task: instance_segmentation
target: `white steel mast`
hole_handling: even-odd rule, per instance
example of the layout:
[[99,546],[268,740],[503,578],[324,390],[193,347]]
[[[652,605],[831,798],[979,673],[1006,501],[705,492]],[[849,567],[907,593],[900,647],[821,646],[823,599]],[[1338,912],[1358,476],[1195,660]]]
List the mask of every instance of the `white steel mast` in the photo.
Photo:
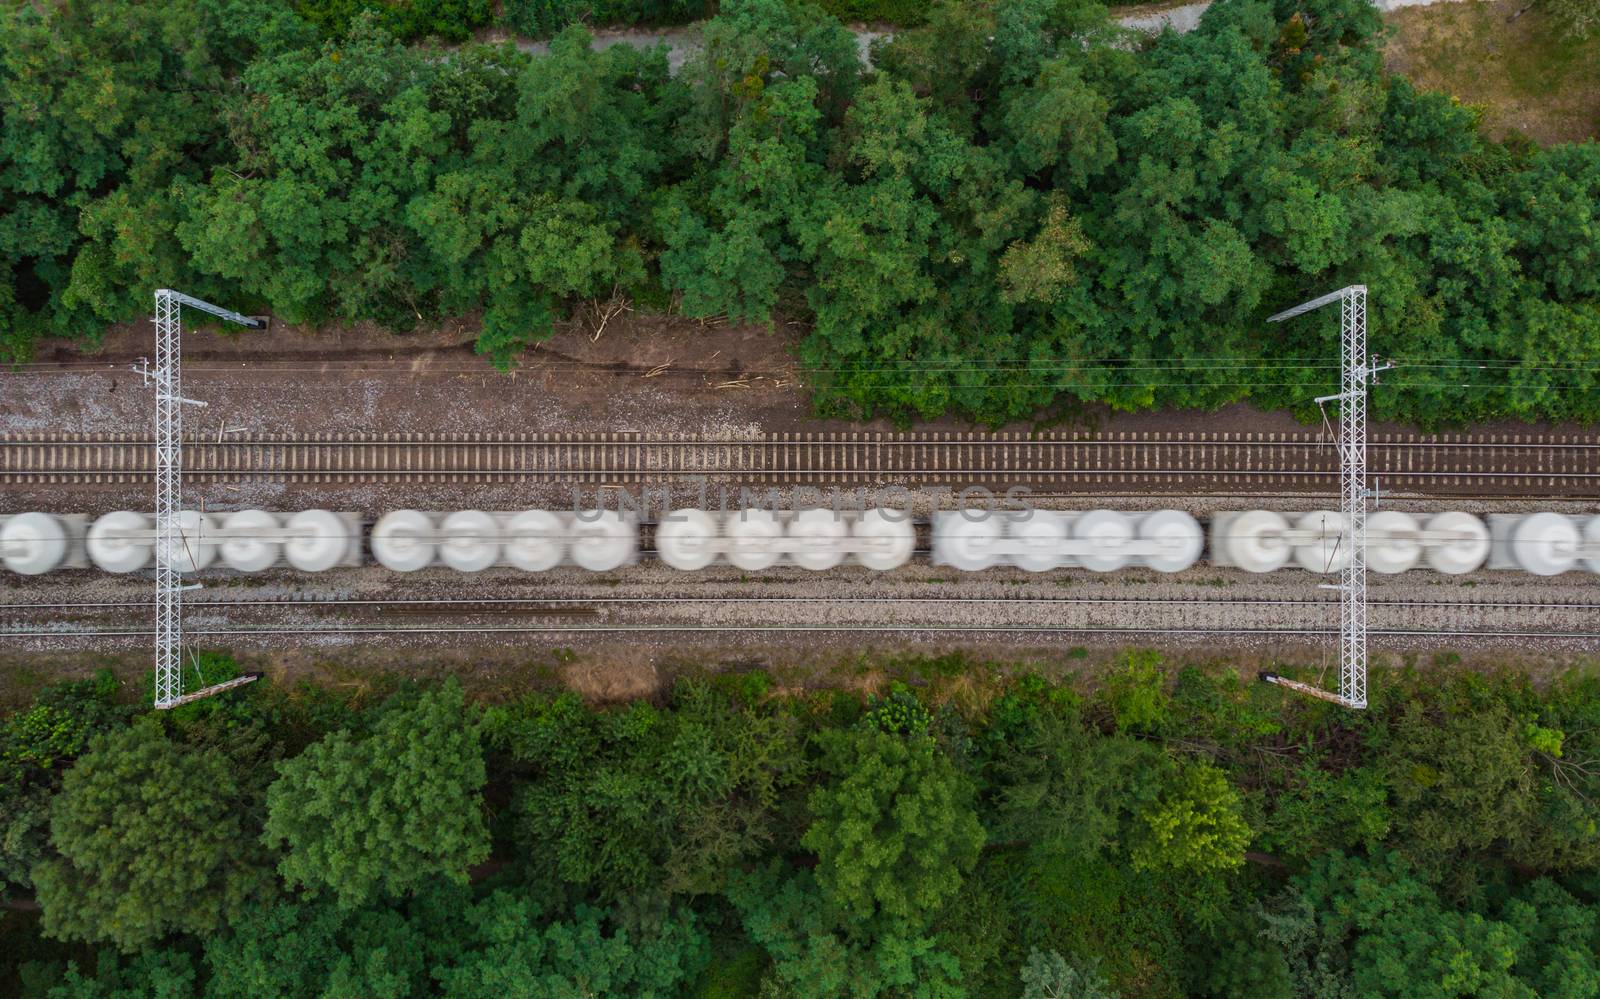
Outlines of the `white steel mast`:
[[187,306],[249,328],[262,329],[266,323],[169,289],[161,289],[155,292],[156,353],[154,371],[144,373],[155,381],[156,570],[156,605],[155,708],[165,709],[253,679],[247,676],[184,696],[181,662],[182,628],[182,592],[186,589],[174,564],[184,547],[178,517],[182,501],[182,406],[206,404],[182,397],[180,308]]
[[1340,405],[1339,452],[1341,464],[1341,505],[1346,527],[1345,541],[1349,546],[1340,584],[1334,587],[1341,592],[1340,663],[1339,689],[1337,695],[1273,674],[1263,674],[1264,679],[1356,709],[1367,707],[1367,696],[1366,505],[1371,493],[1366,482],[1367,388],[1388,365],[1376,365],[1367,352],[1366,307],[1366,285],[1351,285],[1268,317],[1268,322],[1281,322],[1335,302],[1341,303],[1341,392],[1314,400],[1319,404],[1337,401]]

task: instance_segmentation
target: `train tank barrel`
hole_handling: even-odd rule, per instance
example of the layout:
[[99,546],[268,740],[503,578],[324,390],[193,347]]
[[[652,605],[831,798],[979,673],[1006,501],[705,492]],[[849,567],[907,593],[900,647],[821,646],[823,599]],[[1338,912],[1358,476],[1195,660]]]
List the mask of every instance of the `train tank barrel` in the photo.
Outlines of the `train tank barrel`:
[[0,528],[0,560],[9,571],[24,575],[37,575],[60,568],[66,563],[69,552],[69,538],[67,526],[62,519],[52,514],[40,512],[27,512],[8,517]]

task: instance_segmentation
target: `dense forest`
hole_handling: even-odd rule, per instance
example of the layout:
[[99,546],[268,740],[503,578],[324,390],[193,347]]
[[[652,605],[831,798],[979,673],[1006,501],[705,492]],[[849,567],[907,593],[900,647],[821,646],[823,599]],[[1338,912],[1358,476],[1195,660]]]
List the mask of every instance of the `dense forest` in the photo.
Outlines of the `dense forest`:
[[[1220,0],[1193,33],[1138,40],[1088,0],[1003,0],[933,4],[926,23],[874,48],[869,71],[849,30],[819,9],[783,0],[728,0],[704,27],[704,48],[674,74],[663,50],[592,49],[585,28],[567,27],[538,58],[506,45],[404,43],[369,12],[256,0],[8,2],[0,16],[0,343],[14,360],[47,334],[93,343],[110,324],[149,312],[151,289],[166,285],[294,323],[373,321],[398,331],[444,316],[481,315],[480,351],[507,367],[577,301],[623,293],[640,307],[761,323],[780,316],[808,330],[800,354],[821,412],[912,418],[950,412],[992,423],[1102,401],[1118,408],[1211,407],[1245,398],[1265,407],[1302,407],[1336,381],[1336,323],[1327,315],[1266,327],[1269,311],[1354,281],[1371,287],[1372,349],[1398,364],[1372,402],[1376,416],[1430,422],[1496,417],[1600,418],[1600,144],[1546,148],[1487,140],[1476,110],[1382,72],[1379,15],[1366,0]],[[405,11],[456,10],[442,0]]]
[[4,993],[29,997],[817,997],[1320,997],[1593,997],[1600,989],[1600,679],[1590,671],[1535,688],[1525,677],[1444,671],[1450,660],[1374,676],[1372,709],[1354,713],[1212,667],[1172,669],[1153,653],[1133,652],[1079,681],[1050,681],[1022,667],[943,659],[862,661],[854,673],[879,693],[776,686],[766,673],[682,676],[661,701],[592,706],[556,689],[479,705],[457,685],[390,682],[364,697],[263,682],[166,713],[130,706],[110,673],[46,688],[0,726],[0,887]]

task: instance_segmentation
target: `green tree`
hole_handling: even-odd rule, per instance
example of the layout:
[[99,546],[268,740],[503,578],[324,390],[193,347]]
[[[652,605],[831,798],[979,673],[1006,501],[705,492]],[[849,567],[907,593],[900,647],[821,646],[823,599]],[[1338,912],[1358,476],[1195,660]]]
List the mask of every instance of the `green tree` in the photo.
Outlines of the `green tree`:
[[213,752],[171,741],[152,717],[129,728],[99,737],[63,776],[61,791],[51,803],[51,845],[60,856],[45,858],[32,872],[46,932],[59,938],[112,943],[128,952],[175,932],[210,934],[232,919],[244,903],[270,889],[270,875],[240,818],[253,809],[227,759]]
[[199,996],[193,959],[182,949],[146,949],[130,957],[120,957],[115,950],[103,949],[98,954],[92,975],[83,973],[75,962],[69,962],[59,981],[43,993],[44,999],[188,999]]
[[429,938],[425,928],[419,929],[400,912],[382,905],[352,910],[322,900],[307,902],[282,901],[252,906],[232,922],[227,933],[215,935],[205,941],[205,962],[210,972],[205,992],[208,999],[252,999],[259,996],[362,996],[374,999],[401,999],[419,994],[428,980],[425,953]]
[[1509,908],[1510,921],[1488,914],[1449,907],[1398,855],[1387,853],[1370,859],[1330,855],[1316,861],[1291,883],[1289,904],[1300,908],[1299,930],[1286,938],[1289,964],[1302,995],[1318,981],[1347,977],[1355,995],[1407,999],[1446,996],[1491,996],[1580,995],[1594,980],[1593,924],[1578,904],[1546,882]]
[[403,47],[366,17],[340,43],[290,48],[255,59],[242,75],[242,92],[229,101],[223,113],[236,151],[233,160],[212,173],[207,184],[183,188],[184,215],[177,234],[198,269],[266,302],[273,313],[290,322],[373,319],[404,330],[435,310],[440,268],[405,221],[407,204],[431,190],[435,174],[455,162],[469,143],[469,128],[478,117],[506,114],[521,57],[508,51],[471,47],[447,59]]
[[372,18],[387,31],[404,40],[430,35],[457,42],[466,40],[473,30],[488,25],[494,16],[490,0],[297,0],[296,8],[310,21],[331,35],[340,35],[350,30],[351,24],[364,14]]
[[660,261],[663,280],[682,291],[685,311],[695,315],[726,315],[737,320],[768,322],[789,265],[803,258],[795,233],[798,220],[813,210],[828,186],[826,173],[818,161],[820,111],[816,108],[817,84],[810,76],[736,90],[735,97],[744,112],[730,127],[727,152],[711,177],[710,191],[700,196],[692,184],[674,190],[655,218],[667,244]]
[[1114,162],[1118,148],[1107,121],[1111,104],[1083,76],[1082,68],[1073,59],[1064,57],[1045,64],[1033,84],[1006,95],[1004,106],[1005,130],[1022,173],[1048,176],[1054,189],[1063,194],[1082,189]]
[[128,713],[115,703],[117,682],[109,670],[102,670],[92,680],[57,683],[39,693],[31,706],[9,715],[0,726],[0,897],[32,888],[31,869],[48,853],[50,798],[60,789],[62,773],[88,746],[93,737],[122,723]]
[[1497,915],[1518,933],[1520,940],[1517,959],[1517,974],[1540,999],[1570,999],[1600,993],[1600,918],[1593,905],[1585,903],[1552,880],[1541,878],[1522,886]]
[[688,909],[652,909],[648,907],[609,913],[583,904],[568,918],[550,918],[537,900],[502,889],[466,909],[466,930],[461,949],[445,956],[433,972],[445,995],[467,999],[498,999],[507,995],[556,999],[584,996],[650,997],[675,995],[703,969],[708,959],[707,938]]
[[1020,975],[1023,985],[1022,999],[1117,999],[1118,994],[1093,968],[1085,969],[1070,964],[1057,952],[1034,949],[1029,955]]
[[1533,818],[1535,784],[1521,727],[1502,704],[1477,704],[1444,711],[1430,711],[1425,703],[1415,699],[1405,706],[1391,729],[1374,733],[1393,800],[1392,813],[1402,849],[1413,862],[1438,869],[1461,851],[1483,851],[1515,840]]
[[984,822],[995,840],[1025,844],[1040,866],[1058,865],[1065,857],[1079,860],[1109,855],[1123,840],[1144,788],[1169,765],[1158,745],[1123,735],[1106,736],[1085,724],[1077,704],[1025,687],[998,700],[978,747],[985,795]]
[[9,3],[0,8],[0,357],[25,357],[32,339],[42,335],[70,336],[96,343],[107,325],[148,310],[150,288],[176,283],[205,292],[192,267],[170,236],[176,219],[170,185],[201,178],[225,146],[219,102],[236,62],[267,46],[298,39],[293,17],[265,0],[185,0],[154,5],[126,0],[74,0],[60,4]]
[[919,929],[960,886],[962,876],[974,866],[985,837],[972,805],[972,787],[926,735],[898,735],[871,728],[824,732],[822,769],[829,779],[810,795],[809,804],[813,819],[801,843],[818,855],[816,879],[826,897],[857,926],[883,925]]
[[[685,101],[683,87],[670,78],[664,49],[642,52],[627,44],[595,51],[590,34],[574,25],[553,40],[549,54],[520,65],[508,105],[474,107],[468,149],[442,166],[431,190],[420,194],[405,207],[408,224],[433,256],[441,307],[450,313],[485,308],[478,351],[505,370],[523,348],[552,334],[552,322],[564,302],[640,286],[646,275],[639,238],[629,227],[646,209],[645,198],[674,166],[669,126]],[[518,68],[506,61],[502,73]]]
[[612,711],[592,711],[573,695],[533,699],[489,715],[490,740],[528,770],[513,800],[517,833],[532,866],[546,876],[584,887],[607,900],[654,888],[693,893],[717,890],[729,870],[745,862],[776,837],[775,809],[804,772],[794,717],[758,709],[702,684],[684,683],[673,690],[675,711],[663,712],[643,703]]
[[1135,870],[1156,871],[1167,870],[1209,874],[1238,868],[1244,861],[1244,853],[1252,834],[1242,815],[1242,800],[1222,770],[1205,763],[1186,763],[1155,800],[1148,802],[1136,816],[1134,838],[1130,848],[1130,859]]
[[728,899],[740,913],[745,934],[768,954],[772,962],[763,990],[804,999],[874,999],[879,996],[913,995],[930,999],[960,999],[963,995],[960,962],[929,935],[892,928],[868,934],[853,934],[846,928],[849,921],[810,872],[786,873],[774,866],[730,879]]
[[278,777],[268,790],[264,842],[287,851],[278,869],[289,883],[332,892],[343,907],[355,908],[382,894],[400,895],[435,876],[464,883],[468,868],[486,859],[490,850],[481,797],[486,775],[477,722],[454,680],[413,697],[400,695],[382,709],[369,734],[358,736],[347,730],[334,731],[299,755],[278,765]]

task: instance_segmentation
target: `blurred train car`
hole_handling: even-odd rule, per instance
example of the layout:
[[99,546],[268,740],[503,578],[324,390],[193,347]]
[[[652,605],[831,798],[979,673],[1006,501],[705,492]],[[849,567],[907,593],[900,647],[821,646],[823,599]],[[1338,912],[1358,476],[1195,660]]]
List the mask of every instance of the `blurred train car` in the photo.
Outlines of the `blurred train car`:
[[1600,516],[1576,516],[1550,512],[1540,512],[1526,515],[1489,514],[1488,519],[1491,542],[1489,569],[1517,569],[1541,576],[1554,575],[1576,569],[1600,573]]
[[42,512],[26,512],[8,516],[0,516],[0,564],[12,572],[24,575],[37,575],[65,568],[81,568],[87,565],[84,548],[88,527],[88,517],[80,514],[58,514]]
[[[1351,552],[1344,518],[1333,510],[1287,513],[1268,510],[1216,511],[1205,525],[1183,511],[1125,512],[1103,509],[1086,511],[936,512],[931,521],[931,562],[969,573],[1009,567],[1035,573],[1071,568],[1103,573],[1136,566],[1175,574],[1208,557],[1210,564],[1259,574],[1294,569],[1323,574],[1341,571]],[[439,565],[468,574],[499,566],[540,573],[565,565],[599,573],[635,564],[640,558],[641,523],[631,514],[608,510],[561,512],[547,510],[430,512],[405,509],[387,512],[373,524],[367,541],[373,562],[395,572],[412,572]],[[749,572],[785,564],[819,572],[849,562],[878,572],[906,565],[916,554],[917,526],[904,511],[876,508],[863,511],[672,510],[652,526],[655,554],[669,568],[692,573],[721,562]],[[1374,573],[1397,574],[1421,568],[1455,576],[1485,568],[1547,576],[1575,570],[1600,573],[1600,516],[1543,512],[1478,516],[1456,510],[1418,516],[1386,509],[1366,518],[1366,564]],[[175,568],[187,573],[215,566],[252,574],[280,566],[311,573],[363,564],[363,522],[359,514],[316,510],[283,513],[253,509],[221,514],[189,510],[178,513]],[[153,514],[122,510],[98,516],[36,512],[0,516],[0,566],[13,573],[34,575],[92,566],[109,573],[134,573],[154,565],[156,534]]]
[[1203,552],[1204,532],[1195,518],[1181,511],[1163,510],[1150,513],[1125,513],[1109,510],[1078,512],[1035,510],[980,518],[963,511],[939,511],[934,517],[932,559],[935,565],[947,565],[963,571],[979,571],[1006,564],[1034,573],[1067,567],[1078,567],[1101,573],[1138,565],[1174,573],[1193,565]]
[[[1293,562],[1307,571],[1326,573],[1342,571],[1349,559],[1349,534],[1342,513],[1327,510],[1290,515],[1264,510],[1237,512],[1223,511],[1213,514],[1210,523],[1211,564],[1232,567],[1255,573],[1274,572]],[[1382,574],[1398,574],[1415,568],[1425,561],[1429,568],[1445,574],[1463,574],[1481,567],[1490,554],[1489,530],[1478,517],[1459,511],[1441,512],[1421,521],[1409,513],[1382,510],[1365,518],[1365,548],[1367,569]]]

